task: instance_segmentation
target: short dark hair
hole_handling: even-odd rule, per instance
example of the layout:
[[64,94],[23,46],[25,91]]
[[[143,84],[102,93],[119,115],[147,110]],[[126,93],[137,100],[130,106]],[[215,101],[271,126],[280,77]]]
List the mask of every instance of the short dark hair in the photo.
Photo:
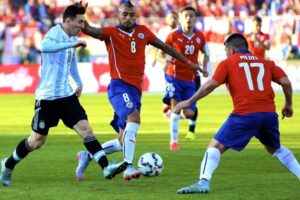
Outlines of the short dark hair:
[[227,45],[232,46],[237,49],[248,49],[248,43],[246,39],[242,34],[238,33],[234,33],[230,35],[229,36],[226,40],[225,39],[224,45]]
[[262,23],[262,18],[258,16],[255,16],[253,19],[253,21],[258,23]]
[[81,15],[85,14],[86,8],[87,7],[84,7],[81,3],[80,1],[80,3],[76,3],[68,6],[65,10],[63,14],[63,21],[64,23],[66,19],[69,18],[73,19],[76,18],[77,15]]
[[180,13],[182,13],[184,11],[189,10],[194,12],[196,16],[196,9],[191,6],[186,6],[182,8],[181,8],[179,12]]
[[130,8],[135,6],[133,5],[135,4],[131,4],[133,3],[129,0],[121,4],[122,5]]

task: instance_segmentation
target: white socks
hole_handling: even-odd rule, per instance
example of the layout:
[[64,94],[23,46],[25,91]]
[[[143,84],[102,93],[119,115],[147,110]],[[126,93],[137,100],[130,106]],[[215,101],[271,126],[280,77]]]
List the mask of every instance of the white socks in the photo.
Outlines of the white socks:
[[136,135],[140,125],[134,122],[129,122],[128,124],[127,122],[126,128],[125,128],[122,140],[123,140],[123,153],[124,161],[128,162],[129,164],[133,162],[132,161],[134,156],[135,145],[136,139]]
[[177,114],[172,112],[170,118],[170,122],[169,126],[170,132],[170,143],[178,143],[178,132],[179,124],[180,114]]
[[221,153],[218,148],[213,147],[209,147],[206,151],[203,159],[201,164],[200,173],[200,179],[205,179],[209,181],[210,181],[211,177],[217,167],[218,166],[221,154]]
[[102,147],[105,152],[106,156],[108,154],[114,153],[112,152],[122,151],[123,149],[123,148],[120,143],[118,139],[113,139],[115,140],[111,140],[106,142],[102,144]]
[[279,149],[272,155],[277,158],[278,158],[279,161],[293,174],[297,177],[300,178],[300,166],[294,155],[290,150],[285,147],[281,145]]

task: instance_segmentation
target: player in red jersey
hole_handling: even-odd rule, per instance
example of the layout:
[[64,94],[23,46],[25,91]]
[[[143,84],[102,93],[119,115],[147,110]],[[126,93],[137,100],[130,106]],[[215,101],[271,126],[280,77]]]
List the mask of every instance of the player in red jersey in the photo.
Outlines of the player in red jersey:
[[[122,175],[125,180],[130,180],[133,178],[138,178],[142,174],[134,168],[132,161],[133,161],[136,139],[136,135],[138,131],[140,124],[141,97],[145,65],[145,49],[146,45],[150,44],[162,50],[184,63],[193,70],[198,70],[202,71],[198,64],[193,63],[169,45],[165,44],[154,35],[146,26],[136,24],[136,9],[132,3],[129,1],[120,5],[118,12],[119,25],[100,28],[92,27],[86,22],[83,31],[86,34],[105,42],[109,57],[111,81],[108,88],[108,98],[116,114],[111,124],[120,133],[118,139],[112,140],[105,143],[103,147],[106,153],[110,153],[123,150],[124,160],[129,163],[127,168]],[[76,171],[80,175],[85,168],[86,164],[80,165],[80,161]]]
[[300,166],[293,153],[287,148],[280,144],[280,138],[278,116],[276,112],[274,100],[275,95],[271,85],[272,81],[278,83],[282,87],[285,98],[285,104],[282,110],[282,117],[292,117],[293,113],[292,102],[292,87],[290,82],[283,70],[277,66],[271,61],[265,60],[249,52],[247,41],[243,35],[235,33],[229,36],[225,43],[225,48],[228,58],[221,62],[217,67],[212,79],[207,81],[191,98],[178,104],[174,110],[178,113],[182,109],[187,107],[198,100],[206,96],[221,84],[226,84],[232,98],[234,107],[233,111],[223,125],[216,134],[207,149],[201,164],[200,175],[200,179],[198,183],[180,189],[176,192],[180,194],[195,193],[208,193],[210,189],[210,180],[220,161],[221,154],[230,148],[239,151],[243,150],[250,140],[254,136],[263,144],[265,148],[272,156],[277,158],[290,172],[300,179]]
[[248,42],[249,47],[249,51],[256,55],[262,57],[260,58],[265,58],[265,51],[270,49],[270,39],[269,34],[266,34],[261,31],[262,24],[262,20],[260,17],[256,16],[253,20],[253,32],[245,36]]
[[[199,55],[200,51],[204,54],[203,65],[203,69],[207,69],[207,63],[209,59],[209,54],[207,45],[203,33],[199,31],[195,28],[196,18],[196,12],[194,8],[190,6],[186,6],[179,11],[179,19],[181,26],[173,31],[167,36],[166,43],[172,46],[188,58],[195,63],[198,63]],[[164,61],[168,63],[166,77],[167,84],[166,89],[166,94],[163,100],[165,104],[171,105],[172,110],[173,110],[178,102],[189,98],[197,91],[195,83],[196,71],[188,67],[187,64],[180,61],[171,59]],[[180,115],[172,112],[170,118],[170,150],[179,150],[178,139],[178,131]],[[185,118],[189,119],[189,131],[186,136],[187,139],[195,140],[195,134],[194,134],[197,116],[197,111],[196,104],[192,104],[189,108],[183,109],[183,114]],[[165,57],[164,53],[161,54],[161,59]],[[204,73],[204,77],[209,74]]]

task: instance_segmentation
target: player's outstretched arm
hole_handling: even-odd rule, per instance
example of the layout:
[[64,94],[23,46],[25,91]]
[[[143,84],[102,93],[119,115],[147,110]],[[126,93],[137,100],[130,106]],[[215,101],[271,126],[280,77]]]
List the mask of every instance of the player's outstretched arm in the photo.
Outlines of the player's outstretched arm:
[[163,42],[159,39],[158,39],[154,42],[150,44],[154,46],[157,48],[161,49],[161,50],[174,58],[175,58],[182,62],[189,64],[190,67],[195,70],[200,70],[198,71],[203,72],[203,69],[198,65],[194,63],[193,63],[188,59],[176,50],[176,49],[169,45]]
[[218,82],[213,79],[210,79],[201,86],[192,97],[187,100],[180,102],[175,106],[174,111],[175,113],[179,113],[181,109],[183,109],[189,107],[189,106],[197,101],[202,98],[206,96],[210,93],[216,88],[220,85]]
[[101,28],[94,27],[89,25],[89,24],[86,20],[84,23],[84,28],[82,30],[83,33],[92,37],[98,39],[102,40],[103,38],[103,33]]

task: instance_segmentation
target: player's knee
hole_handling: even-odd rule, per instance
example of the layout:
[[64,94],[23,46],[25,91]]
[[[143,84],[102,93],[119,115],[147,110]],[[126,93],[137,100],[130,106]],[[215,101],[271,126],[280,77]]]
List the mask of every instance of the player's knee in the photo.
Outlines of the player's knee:
[[187,119],[192,119],[193,118],[195,113],[191,110],[189,109],[184,109],[183,112],[184,117]]
[[265,148],[270,155],[272,155],[278,150],[276,148],[270,147],[265,145]]
[[136,110],[134,112],[130,114],[127,118],[127,123],[130,122],[134,122],[138,124],[140,124],[140,120],[141,121],[139,112]]

